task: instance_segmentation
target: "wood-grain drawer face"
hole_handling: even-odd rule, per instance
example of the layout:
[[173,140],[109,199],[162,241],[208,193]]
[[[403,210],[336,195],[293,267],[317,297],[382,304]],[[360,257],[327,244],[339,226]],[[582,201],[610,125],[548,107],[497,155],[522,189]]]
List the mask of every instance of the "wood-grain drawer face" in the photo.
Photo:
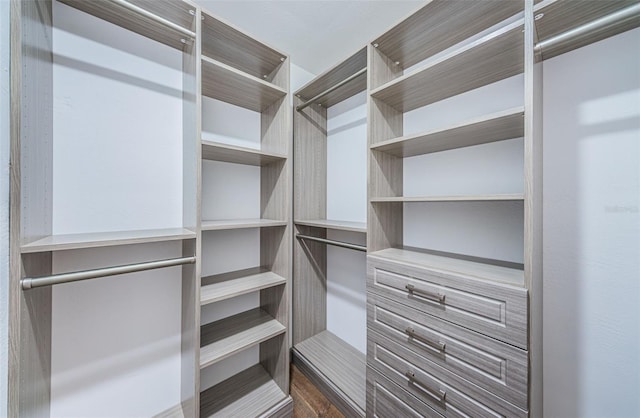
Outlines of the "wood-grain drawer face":
[[367,409],[366,416],[369,418],[387,418],[394,417],[420,418],[424,417],[433,418],[442,418],[442,415],[438,413],[412,395],[402,389],[371,367],[367,367]]
[[527,417],[526,411],[489,392],[390,340],[374,331],[368,330],[368,364],[380,372],[403,389],[417,397],[438,412],[446,416],[481,417]]
[[473,278],[465,275],[435,271],[369,256],[367,264],[368,290],[433,315],[527,350],[527,314],[528,306],[526,289],[515,286]]
[[367,322],[370,329],[409,349],[435,363],[524,409],[528,408],[528,355],[526,351],[454,325],[383,297],[368,293]]

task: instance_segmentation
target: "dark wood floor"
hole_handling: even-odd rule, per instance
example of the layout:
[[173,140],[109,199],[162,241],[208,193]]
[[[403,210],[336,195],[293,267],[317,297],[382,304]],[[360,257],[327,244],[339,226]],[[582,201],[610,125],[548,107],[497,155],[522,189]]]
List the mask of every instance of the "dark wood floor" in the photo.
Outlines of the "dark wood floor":
[[294,365],[291,365],[291,394],[294,404],[294,418],[346,418]]

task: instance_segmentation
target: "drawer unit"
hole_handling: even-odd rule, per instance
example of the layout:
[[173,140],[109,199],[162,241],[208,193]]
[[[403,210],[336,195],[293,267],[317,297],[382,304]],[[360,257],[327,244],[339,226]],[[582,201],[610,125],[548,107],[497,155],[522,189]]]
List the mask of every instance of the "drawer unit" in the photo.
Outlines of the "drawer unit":
[[407,348],[431,361],[524,409],[528,408],[527,398],[528,394],[528,352],[420,312],[407,306],[377,295],[368,293],[367,322],[370,330],[374,331]]
[[397,418],[420,418],[424,417],[431,418],[441,418],[442,416],[424,403],[420,401],[415,397],[402,389],[371,367],[367,367],[367,417],[372,418],[388,418],[392,417]]
[[527,289],[520,287],[476,278],[472,276],[451,272],[431,269],[397,262],[368,255],[367,270],[367,282],[368,290],[429,314],[522,348],[527,350],[527,316],[528,312]]
[[368,364],[405,390],[430,406],[438,412],[446,416],[493,417],[527,417],[527,412],[432,362],[406,348],[371,330],[368,333],[368,345],[367,350]]

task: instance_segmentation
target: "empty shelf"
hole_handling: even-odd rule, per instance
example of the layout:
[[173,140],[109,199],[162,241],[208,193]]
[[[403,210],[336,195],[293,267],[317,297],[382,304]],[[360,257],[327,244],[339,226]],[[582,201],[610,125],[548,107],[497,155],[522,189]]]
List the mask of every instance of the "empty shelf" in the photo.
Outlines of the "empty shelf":
[[287,95],[285,90],[275,85],[253,76],[242,72],[230,66],[207,57],[202,56],[202,94],[209,97],[258,112],[264,109],[279,99]]
[[400,203],[423,202],[466,202],[489,201],[520,201],[524,200],[524,194],[493,194],[491,195],[471,195],[449,196],[431,196],[409,197],[386,197],[372,198],[370,202],[375,203],[400,202]]
[[30,253],[100,247],[150,243],[157,242],[189,239],[193,239],[197,236],[194,232],[183,228],[171,228],[167,229],[139,230],[126,231],[104,232],[72,234],[54,235],[45,237],[36,241],[25,244],[21,246],[21,253]]
[[201,326],[200,368],[204,368],[239,352],[284,333],[287,329],[282,324],[260,308],[256,308],[212,323]]
[[233,219],[231,220],[208,220],[202,221],[201,229],[204,231],[239,229],[273,227],[287,226],[287,221],[283,221],[267,219]]
[[267,152],[260,150],[218,143],[212,141],[202,140],[202,158],[208,160],[219,161],[247,165],[262,166],[286,159],[286,155]]
[[280,388],[262,366],[257,364],[214,386],[200,393],[200,417],[258,417],[278,403],[288,397]]
[[366,390],[366,356],[362,353],[329,331],[325,330],[314,336],[295,345],[294,349],[309,363],[336,387],[340,390],[363,411],[365,411]]
[[452,0],[434,0],[376,39],[373,44],[393,62],[398,62],[405,68],[412,66],[510,17],[523,10],[524,2],[496,0],[482,1]]
[[447,127],[418,134],[395,138],[372,145],[371,149],[384,152],[401,157],[408,157],[471,146],[520,137],[524,136],[524,107],[520,107],[477,118]]
[[390,248],[374,252],[368,255],[369,256],[408,264],[423,268],[435,269],[446,272],[453,272],[475,277],[486,280],[504,282],[520,286],[524,286],[524,270],[517,268],[513,268],[450,257],[441,256],[415,250],[394,248]]
[[365,233],[367,232],[367,226],[365,222],[359,222],[345,221],[335,220],[317,219],[315,220],[296,220],[295,223],[297,225],[307,226],[337,230]]
[[286,283],[286,279],[264,268],[258,267],[255,268],[225,273],[202,278],[202,285],[200,297],[200,301],[201,305],[212,303],[271,287],[281,285]]
[[524,44],[523,21],[520,20],[485,36],[478,40],[458,48],[412,72],[383,85],[371,92],[371,96],[384,102],[402,112],[407,112],[447,98],[487,85],[524,72]]

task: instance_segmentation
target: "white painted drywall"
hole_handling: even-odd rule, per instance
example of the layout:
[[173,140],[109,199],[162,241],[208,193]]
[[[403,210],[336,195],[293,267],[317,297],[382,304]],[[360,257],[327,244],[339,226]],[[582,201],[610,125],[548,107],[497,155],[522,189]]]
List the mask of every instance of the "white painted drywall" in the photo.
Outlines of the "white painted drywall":
[[549,417],[640,417],[640,187],[640,29],[636,29],[544,62],[544,372],[544,415]]

